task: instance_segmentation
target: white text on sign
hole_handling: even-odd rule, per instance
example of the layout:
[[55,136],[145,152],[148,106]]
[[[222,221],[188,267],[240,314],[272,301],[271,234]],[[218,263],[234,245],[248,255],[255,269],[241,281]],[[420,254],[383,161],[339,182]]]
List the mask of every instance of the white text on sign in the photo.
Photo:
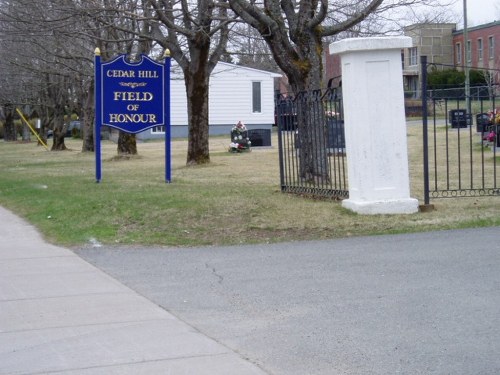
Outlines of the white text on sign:
[[157,122],[155,114],[145,114],[136,113],[132,114],[109,114],[109,123],[148,123],[153,124]]
[[141,70],[137,71],[131,70],[108,70],[106,73],[107,77],[116,78],[151,78],[156,79],[154,78],[159,78],[158,72],[157,71],[147,70]]

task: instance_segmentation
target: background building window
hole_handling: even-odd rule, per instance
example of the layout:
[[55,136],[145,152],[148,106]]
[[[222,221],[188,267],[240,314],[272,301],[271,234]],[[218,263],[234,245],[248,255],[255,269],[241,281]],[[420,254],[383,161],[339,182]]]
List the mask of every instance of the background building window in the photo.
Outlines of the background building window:
[[261,82],[252,82],[252,111],[255,113],[260,113],[261,111]]
[[471,42],[469,39],[467,42],[466,56],[466,60],[467,62],[471,62]]
[[477,42],[477,46],[478,60],[483,60],[483,41],[482,39],[478,39]]
[[409,48],[409,64],[410,66],[414,66],[418,64],[418,54],[417,47],[411,47],[413,48]]
[[494,55],[494,40],[493,36],[490,36],[488,39],[488,45],[489,55],[489,59],[493,59]]
[[456,46],[456,64],[461,64],[462,62],[462,54],[461,43],[457,43]]

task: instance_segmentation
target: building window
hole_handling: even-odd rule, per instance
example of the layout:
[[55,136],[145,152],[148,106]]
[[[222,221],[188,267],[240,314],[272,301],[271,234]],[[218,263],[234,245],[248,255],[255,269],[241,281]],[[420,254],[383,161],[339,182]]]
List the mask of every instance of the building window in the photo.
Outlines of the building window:
[[462,52],[461,43],[456,43],[456,64],[461,64],[462,62]]
[[494,40],[493,36],[490,36],[488,39],[488,41],[489,59],[493,59],[494,55]]
[[252,82],[252,111],[255,113],[261,113],[261,82]]
[[409,64],[410,66],[414,66],[417,65],[418,61],[418,54],[417,47],[411,47],[413,48],[409,48]]
[[477,47],[478,59],[479,61],[483,60],[483,41],[481,38],[477,40]]
[[151,128],[151,134],[165,134],[165,127],[163,126],[158,126]]
[[466,59],[467,62],[471,62],[471,42],[469,39],[467,42]]

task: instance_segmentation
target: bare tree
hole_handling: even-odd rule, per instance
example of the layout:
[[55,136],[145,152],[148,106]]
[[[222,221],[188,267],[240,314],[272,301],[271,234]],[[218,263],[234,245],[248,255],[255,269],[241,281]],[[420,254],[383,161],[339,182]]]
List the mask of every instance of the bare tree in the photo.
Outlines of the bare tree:
[[[253,0],[228,0],[233,11],[258,31],[267,43],[278,65],[286,75],[294,93],[321,89],[323,74],[322,60],[324,51],[324,37],[333,36],[355,27],[371,15],[389,11],[399,6],[430,2],[426,0],[362,0],[354,2],[346,0],[266,0],[262,2]],[[313,144],[324,144],[324,118],[310,116],[310,107],[307,102],[298,109],[299,131],[301,135],[301,175],[305,180],[328,179],[326,150],[314,150]]]
[[[83,120],[83,141],[82,151],[94,151],[94,85],[93,52],[96,46],[100,47],[104,61],[121,53],[129,54],[132,59],[140,53],[149,53],[152,47],[151,39],[139,37],[140,34],[148,34],[147,24],[144,20],[143,2],[134,0],[43,0],[35,2],[24,0],[0,0],[0,22],[6,25],[5,32],[9,37],[10,49],[6,56],[10,65],[25,72],[29,72],[33,77],[29,83],[33,96],[30,100],[39,114],[45,116],[42,122],[53,128],[54,137],[53,150],[64,150],[65,121],[71,113],[77,113]],[[136,153],[135,135],[123,134],[119,138],[118,153]],[[10,88],[15,86],[15,80],[9,79]]]
[[19,79],[20,77],[16,75],[12,66],[8,62],[5,55],[6,51],[12,51],[12,47],[6,38],[0,38],[0,71],[2,72],[0,75],[0,114],[4,123],[4,131],[3,135],[4,141],[17,141],[17,134],[14,121],[15,109],[21,102],[21,96],[22,94],[19,85],[13,85],[8,83],[14,77],[14,79]]
[[80,106],[75,88],[82,76],[82,68],[85,64],[85,60],[80,58],[81,54],[81,44],[77,34],[78,24],[75,20],[71,1],[59,0],[42,0],[35,3],[23,0],[2,0],[0,15],[0,21],[5,26],[3,30],[9,47],[5,54],[6,61],[9,66],[23,76],[22,84],[13,76],[9,76],[7,85],[12,89],[17,85],[23,87],[23,94],[17,96],[18,104],[27,104],[42,117],[42,124],[52,127],[54,135],[52,150],[62,150],[66,149],[64,141],[66,120],[73,111],[78,111]]
[[17,140],[17,135],[14,120],[15,109],[12,103],[6,101],[2,103],[2,110],[4,117],[4,140],[8,142]]
[[[119,52],[129,54],[133,58],[141,53],[163,55],[161,50],[170,49],[172,57],[183,71],[185,80],[188,106],[188,145],[187,164],[202,164],[210,161],[208,143],[209,126],[208,113],[208,87],[210,74],[224,51],[228,37],[228,14],[227,0],[218,1],[208,0],[187,1],[183,0],[143,0],[139,1],[127,0],[95,0],[87,7],[89,16],[93,15],[97,20],[96,37],[104,61]],[[132,153],[136,136],[120,132],[118,151]],[[161,46],[160,50],[154,48],[155,42]]]
[[2,73],[0,75],[0,101],[1,111],[4,121],[4,141],[15,141],[18,137],[18,133],[14,122],[17,107],[23,107],[26,103],[26,96],[28,92],[25,83],[30,81],[28,73],[20,69],[16,64],[22,51],[22,46],[17,41],[19,34],[19,26],[16,20],[6,18],[4,14],[13,8],[12,4],[5,2],[0,2],[0,70]]
[[257,30],[247,24],[242,22],[237,22],[231,29],[230,39],[227,48],[229,56],[234,56],[234,62],[240,65],[257,69],[276,72],[281,71],[275,61],[267,44]]
[[[150,37],[151,31],[147,7],[144,0],[94,0],[81,3],[78,8],[79,12],[85,20],[87,27],[86,32],[88,36],[100,50],[102,62],[108,61],[118,55],[126,54],[130,60],[135,61],[142,54],[151,54],[154,44]],[[119,155],[137,154],[136,134],[119,131],[117,150]],[[87,103],[93,103],[93,96],[87,98]],[[90,106],[85,108],[90,112]],[[93,89],[94,82],[92,80],[91,84]]]
[[228,14],[227,0],[198,0],[194,1],[178,0],[148,0],[157,21],[152,24],[152,33],[151,37],[165,49],[170,49],[172,57],[183,71],[185,81],[188,107],[188,142],[187,165],[208,163],[210,161],[209,148],[209,82],[211,73],[224,52],[228,41],[229,25],[233,20]]

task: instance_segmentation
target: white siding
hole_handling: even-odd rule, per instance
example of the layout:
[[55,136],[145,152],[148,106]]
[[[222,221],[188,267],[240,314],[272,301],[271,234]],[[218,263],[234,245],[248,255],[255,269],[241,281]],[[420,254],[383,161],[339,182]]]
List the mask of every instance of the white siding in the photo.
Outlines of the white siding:
[[[219,63],[215,68],[210,79],[209,104],[209,119],[210,125],[234,125],[240,120],[247,125],[258,124],[272,124],[274,120],[274,78],[280,76],[274,73],[266,72],[225,63]],[[172,125],[184,125],[188,124],[187,111],[187,104],[184,81],[178,78],[171,80],[171,117]],[[261,113],[252,113],[252,84],[255,81],[261,82],[262,96],[262,108]]]
[[171,125],[184,125],[188,124],[187,105],[187,101],[185,85],[184,80],[177,77],[173,78],[172,76],[171,85]]

